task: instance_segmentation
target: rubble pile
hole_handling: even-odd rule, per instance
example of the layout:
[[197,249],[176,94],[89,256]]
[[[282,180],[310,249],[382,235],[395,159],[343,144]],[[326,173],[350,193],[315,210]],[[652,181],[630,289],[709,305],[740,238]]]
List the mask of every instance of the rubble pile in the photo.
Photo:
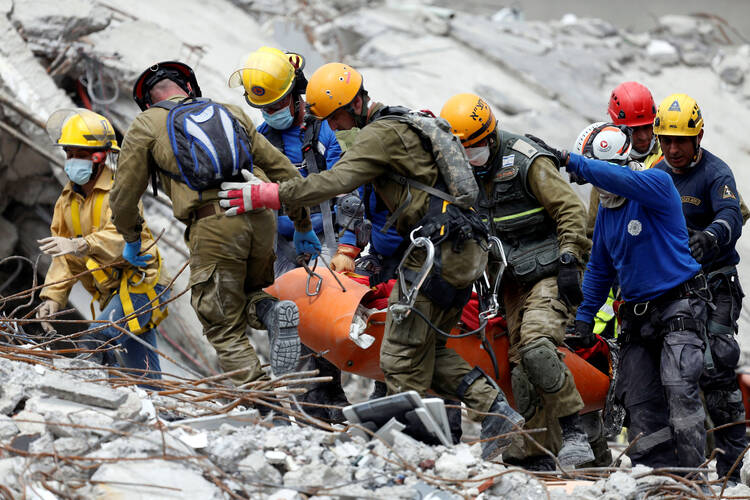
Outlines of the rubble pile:
[[[688,490],[692,487],[646,468],[624,469],[592,482],[601,472],[573,471],[575,489],[570,497],[559,477],[537,475],[479,459],[482,445],[463,443],[453,447],[429,446],[395,430],[391,435],[392,445],[376,438],[370,441],[349,435],[344,427],[322,429],[311,426],[302,418],[289,425],[275,425],[270,418],[262,419],[257,410],[236,406],[229,412],[217,402],[196,402],[194,391],[167,391],[148,394],[131,386],[112,387],[106,382],[108,374],[95,363],[58,357],[35,357],[32,351],[19,349],[13,357],[0,357],[0,375],[4,381],[0,398],[0,491],[12,498],[161,498],[190,498],[215,499],[235,497],[276,499],[371,498],[454,498],[543,498],[547,493],[554,499],[643,498],[656,492]],[[738,485],[724,491],[727,497],[750,496],[750,487]],[[304,416],[289,410],[288,415]]]

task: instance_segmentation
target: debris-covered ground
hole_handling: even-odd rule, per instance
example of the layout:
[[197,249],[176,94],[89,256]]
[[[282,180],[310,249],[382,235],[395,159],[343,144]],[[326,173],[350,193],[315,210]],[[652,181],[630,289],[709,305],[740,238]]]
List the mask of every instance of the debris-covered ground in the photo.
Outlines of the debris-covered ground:
[[[463,443],[451,448],[429,446],[396,432],[392,447],[379,439],[368,441],[347,434],[344,427],[322,429],[311,426],[299,411],[280,409],[289,425],[279,425],[238,403],[263,399],[277,406],[273,392],[280,396],[292,394],[301,381],[296,375],[241,391],[218,386],[216,379],[196,382],[173,380],[164,382],[164,392],[149,395],[131,385],[133,380],[121,373],[111,380],[99,366],[85,361],[46,356],[20,348],[0,356],[0,375],[3,381],[0,402],[0,498],[135,498],[146,499],[183,498],[209,499],[234,498],[312,499],[335,498],[438,498],[588,499],[639,499],[665,495],[674,498],[711,498],[713,494],[701,489],[699,483],[675,476],[669,471],[654,471],[644,467],[616,470],[586,470],[540,475],[480,460],[480,444]],[[725,498],[750,497],[750,487],[740,485],[724,490]],[[713,489],[718,493],[722,485],[716,482]]]

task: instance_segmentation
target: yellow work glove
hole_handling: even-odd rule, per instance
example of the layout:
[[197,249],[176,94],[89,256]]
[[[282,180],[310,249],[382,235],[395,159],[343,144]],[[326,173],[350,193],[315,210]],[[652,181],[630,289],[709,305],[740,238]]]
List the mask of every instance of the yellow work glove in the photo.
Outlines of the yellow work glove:
[[[40,319],[49,317],[53,315],[59,311],[60,305],[56,302],[52,300],[46,299],[37,311],[36,316]],[[48,322],[42,320],[41,325],[44,331],[48,333],[55,333],[56,331],[54,327]]]
[[53,257],[58,257],[69,254],[73,254],[78,257],[82,257],[88,253],[89,247],[85,239],[83,238],[68,238],[53,236],[37,240],[41,245],[39,250]]
[[354,260],[360,253],[360,248],[351,245],[343,244],[339,244],[336,253],[330,261],[330,265],[333,270],[339,272],[354,272],[355,266]]

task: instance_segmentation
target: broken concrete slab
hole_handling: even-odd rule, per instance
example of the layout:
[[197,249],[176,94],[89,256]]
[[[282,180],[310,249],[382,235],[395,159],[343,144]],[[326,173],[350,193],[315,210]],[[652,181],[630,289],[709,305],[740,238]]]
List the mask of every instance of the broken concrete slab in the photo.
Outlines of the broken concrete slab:
[[63,2],[52,0],[14,0],[11,16],[12,22],[27,40],[40,39],[44,41],[71,41],[86,35],[103,29],[108,26],[111,20],[111,12],[85,0],[67,0]]
[[208,430],[216,430],[225,424],[237,427],[241,427],[258,423],[261,418],[259,412],[255,408],[234,413],[193,418],[183,419],[168,423],[168,427],[187,426],[195,429]]
[[127,399],[127,392],[113,389],[91,383],[82,382],[71,378],[56,376],[46,376],[40,383],[38,387],[41,391],[47,394],[86,405],[96,406],[111,409],[118,409],[123,402]]
[[41,434],[47,431],[44,417],[40,414],[29,410],[24,409],[13,416],[12,418],[19,430],[20,434]]
[[141,500],[155,500],[197,498],[205,500],[220,500],[224,497],[219,489],[203,477],[201,473],[188,467],[182,463],[156,459],[143,461],[112,463],[102,465],[91,478],[95,485],[93,491],[97,498],[131,498]]
[[9,415],[19,404],[25,396],[25,390],[22,385],[10,382],[5,382],[0,388],[0,414]]
[[84,437],[89,433],[102,436],[110,433],[115,421],[115,416],[114,412],[59,398],[43,396],[33,396],[26,401],[26,409],[43,416],[46,423],[52,433],[59,437]]
[[[282,480],[282,476],[278,469],[273,466],[270,460],[266,458],[266,454],[261,450],[256,450],[240,461],[237,467],[239,472],[248,477],[258,479],[268,483],[281,484]],[[285,459],[286,455],[281,452],[272,452],[284,455],[281,464]],[[273,457],[271,458],[278,463],[277,459],[280,457]]]

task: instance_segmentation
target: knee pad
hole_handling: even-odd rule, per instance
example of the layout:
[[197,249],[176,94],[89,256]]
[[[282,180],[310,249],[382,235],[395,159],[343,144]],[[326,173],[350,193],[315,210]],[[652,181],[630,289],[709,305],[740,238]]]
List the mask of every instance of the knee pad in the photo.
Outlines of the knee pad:
[[745,412],[740,389],[734,390],[714,390],[705,392],[706,406],[715,426],[745,420]]
[[539,397],[535,388],[530,381],[522,365],[517,365],[512,369],[511,376],[511,381],[513,394],[518,412],[528,421],[534,414],[539,402]]
[[533,341],[519,350],[522,358],[522,364],[530,382],[536,387],[547,393],[555,393],[561,389],[565,380],[565,368],[553,343],[548,338],[541,338]]

